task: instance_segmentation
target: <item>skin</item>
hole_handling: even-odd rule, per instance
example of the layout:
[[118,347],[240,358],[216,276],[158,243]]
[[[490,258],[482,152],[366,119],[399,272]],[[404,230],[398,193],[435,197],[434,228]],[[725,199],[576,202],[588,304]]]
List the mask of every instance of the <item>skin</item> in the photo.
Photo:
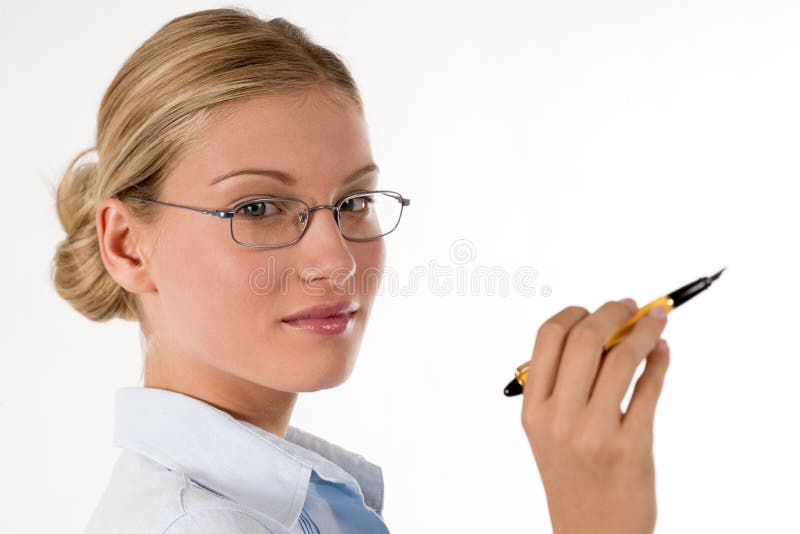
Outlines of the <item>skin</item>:
[[[668,346],[661,351],[655,349],[667,318],[657,319],[648,314],[637,322],[630,334],[602,357],[602,346],[615,330],[634,315],[637,304],[631,299],[606,303],[593,313],[579,306],[567,307],[546,321],[538,330],[528,376],[523,392],[522,423],[536,460],[547,496],[554,534],[641,534],[653,532],[656,518],[655,479],[653,455],[653,427],[655,407],[661,391],[669,359]],[[647,364],[635,385],[626,412],[621,412],[621,406],[638,364],[646,357]]]
[[[384,267],[384,241],[350,242],[342,237],[329,210],[314,211],[303,239],[291,246],[278,249],[249,249],[233,242],[226,221],[176,208],[162,208],[157,224],[145,225],[132,216],[122,201],[104,198],[96,212],[101,255],[110,275],[123,287],[139,296],[150,333],[145,354],[145,384],[194,396],[284,438],[298,392],[336,387],[351,374],[377,288],[363,273]],[[660,353],[654,348],[667,319],[642,318],[628,336],[603,357],[600,347],[636,311],[636,303],[608,302],[593,313],[570,305],[539,327],[523,398],[521,421],[544,483],[554,534],[637,534],[654,532],[656,510],[652,439],[654,413],[668,364],[668,349]],[[294,196],[312,205],[331,204],[354,189],[377,189],[375,172],[348,186],[342,179],[373,160],[363,114],[336,104],[313,90],[301,99],[270,96],[225,104],[219,120],[187,145],[167,179],[159,200],[201,208],[228,208],[240,199],[267,194]],[[341,300],[343,293],[361,306],[347,332],[331,337],[293,330],[280,319],[316,303]],[[297,177],[298,183],[290,188],[268,177],[251,175],[210,183],[219,175],[247,167],[277,169]],[[251,275],[268,265],[268,258],[274,261],[273,273],[287,274],[283,290],[253,291]],[[636,384],[626,414],[619,408],[638,365],[645,357],[648,363]]]
[[[231,239],[228,221],[182,209],[162,207],[156,224],[148,226],[135,219],[122,201],[109,198],[99,203],[96,216],[101,255],[110,275],[124,288],[140,297],[149,332],[145,356],[144,385],[176,391],[198,398],[284,438],[298,392],[326,389],[341,384],[351,375],[377,289],[375,277],[362,276],[365,271],[383,268],[385,251],[383,238],[359,243],[342,238],[331,210],[313,211],[303,238],[289,247],[259,250],[238,245]],[[291,196],[305,201],[311,206],[334,203],[351,191],[377,189],[377,171],[365,175],[357,181],[344,185],[344,178],[373,161],[365,119],[359,110],[334,103],[317,89],[301,96],[265,96],[223,104],[217,120],[187,144],[167,178],[158,200],[200,208],[229,209],[235,202],[264,195]],[[337,336],[325,336],[289,327],[280,319],[313,305],[343,300],[355,300],[360,306],[347,330]],[[298,179],[296,185],[288,186],[271,177],[252,174],[228,178],[212,185],[214,178],[238,169],[278,169]],[[254,287],[252,274],[261,273]],[[275,282],[269,290],[266,277]]]

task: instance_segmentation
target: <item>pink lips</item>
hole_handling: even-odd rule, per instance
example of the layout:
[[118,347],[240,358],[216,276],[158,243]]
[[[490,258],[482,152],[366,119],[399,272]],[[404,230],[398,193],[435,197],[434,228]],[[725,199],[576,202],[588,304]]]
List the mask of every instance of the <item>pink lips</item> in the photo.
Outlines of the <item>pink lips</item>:
[[323,335],[334,335],[342,333],[348,327],[358,308],[357,302],[349,301],[342,301],[337,303],[310,307],[286,317],[281,321],[289,326]]

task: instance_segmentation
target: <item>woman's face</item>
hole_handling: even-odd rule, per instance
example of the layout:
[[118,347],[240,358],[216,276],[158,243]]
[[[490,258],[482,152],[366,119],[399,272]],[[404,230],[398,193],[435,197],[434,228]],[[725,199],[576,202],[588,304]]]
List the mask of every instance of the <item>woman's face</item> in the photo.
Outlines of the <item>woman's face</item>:
[[[290,392],[309,391],[335,387],[351,374],[377,289],[385,253],[383,239],[359,242],[345,240],[338,230],[333,211],[325,209],[313,211],[301,241],[276,250],[244,247],[232,241],[228,220],[179,209],[163,207],[153,237],[149,269],[156,291],[141,296],[158,353],[177,353],[208,370],[223,372],[274,390]],[[310,92],[300,99],[286,96],[267,96],[225,104],[224,114],[185,148],[165,183],[159,200],[200,208],[228,210],[238,201],[261,196],[290,196],[303,200],[310,206],[334,203],[351,191],[377,189],[377,171],[371,170],[350,181],[345,180],[357,171],[373,163],[366,124],[360,111],[335,104],[317,92]],[[290,326],[281,319],[314,305],[335,303],[350,301],[359,307],[345,330],[332,336]],[[288,184],[274,177],[247,172],[216,181],[219,177],[239,170],[277,170],[291,177]]]

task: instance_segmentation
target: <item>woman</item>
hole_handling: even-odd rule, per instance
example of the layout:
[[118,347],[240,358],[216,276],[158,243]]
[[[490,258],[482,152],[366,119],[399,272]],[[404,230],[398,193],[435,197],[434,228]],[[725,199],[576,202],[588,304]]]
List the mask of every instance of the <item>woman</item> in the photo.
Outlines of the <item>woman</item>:
[[[277,532],[389,532],[382,519],[383,481],[380,468],[365,458],[288,424],[298,394],[338,386],[350,376],[368,320],[384,258],[384,237],[396,227],[409,200],[396,192],[379,189],[361,99],[350,73],[335,54],[309,41],[302,30],[283,19],[262,20],[243,9],[218,9],[181,16],[160,29],[127,59],[103,97],[97,122],[96,161],[86,161],[82,152],[72,163],[57,192],[57,210],[67,236],[56,251],[52,273],[58,293],[89,319],[102,321],[117,317],[140,322],[144,341],[144,387],[121,388],[116,396],[114,444],[124,449],[86,530],[91,533]],[[593,313],[577,306],[564,309],[539,328],[520,417],[542,477],[555,532],[652,532],[655,520],[652,421],[668,362],[667,349],[657,342],[666,319],[649,316],[603,359],[601,343],[635,312],[634,301],[609,302]],[[649,360],[624,415],[619,407],[638,362]]]

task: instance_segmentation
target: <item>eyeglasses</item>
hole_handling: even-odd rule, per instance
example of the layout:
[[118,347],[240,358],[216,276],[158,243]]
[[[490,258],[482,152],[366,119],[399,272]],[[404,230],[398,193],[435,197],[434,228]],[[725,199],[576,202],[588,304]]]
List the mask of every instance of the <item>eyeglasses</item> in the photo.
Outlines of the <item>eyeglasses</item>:
[[288,246],[299,241],[308,226],[311,212],[321,209],[332,209],[337,225],[344,238],[353,241],[368,241],[387,235],[397,227],[404,207],[410,205],[410,200],[393,191],[382,190],[359,192],[345,196],[334,205],[322,205],[311,207],[304,201],[289,197],[268,197],[245,200],[234,205],[229,211],[196,208],[132,196],[126,196],[122,198],[153,204],[191,210],[200,213],[230,220],[230,231],[232,239],[239,245],[258,248],[276,248]]

